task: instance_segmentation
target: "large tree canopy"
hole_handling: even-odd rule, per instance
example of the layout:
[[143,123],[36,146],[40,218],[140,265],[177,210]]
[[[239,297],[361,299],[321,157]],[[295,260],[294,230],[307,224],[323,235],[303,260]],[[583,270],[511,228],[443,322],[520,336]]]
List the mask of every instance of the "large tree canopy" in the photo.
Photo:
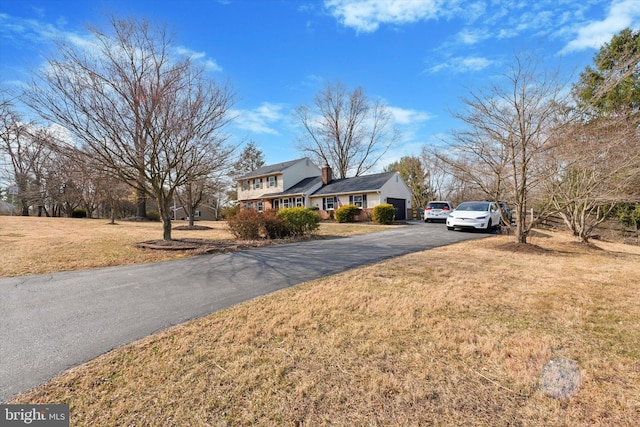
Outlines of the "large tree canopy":
[[563,86],[558,82],[556,74],[550,74],[540,69],[538,59],[529,55],[516,55],[514,61],[500,80],[496,80],[487,90],[472,91],[468,97],[462,100],[466,110],[453,114],[462,124],[461,128],[452,133],[452,144],[447,152],[432,151],[433,155],[439,158],[460,181],[468,182],[481,189],[488,198],[497,200],[506,196],[515,206],[515,238],[517,243],[526,243],[528,233],[534,225],[533,221],[526,222],[527,208],[530,204],[534,191],[547,173],[544,162],[544,155],[550,148],[556,133],[564,126],[564,114],[567,109]]
[[396,132],[392,125],[390,113],[384,104],[378,101],[370,101],[361,86],[349,93],[342,83],[338,82],[326,85],[315,97],[313,106],[301,105],[294,112],[304,128],[304,135],[300,139],[299,148],[321,164],[326,164],[330,166],[338,178],[361,175],[372,169],[397,138]]
[[218,85],[206,76],[203,68],[195,65],[190,58],[175,56],[171,38],[164,27],[154,27],[146,21],[113,18],[108,32],[91,27],[93,42],[90,47],[60,43],[57,58],[50,59],[48,65],[38,74],[26,95],[27,103],[48,120],[58,123],[70,131],[91,155],[125,182],[155,198],[163,223],[163,239],[171,240],[171,206],[176,189],[205,177],[228,163],[231,150],[226,147],[222,128],[228,121],[228,112],[232,102],[232,95],[228,87]]

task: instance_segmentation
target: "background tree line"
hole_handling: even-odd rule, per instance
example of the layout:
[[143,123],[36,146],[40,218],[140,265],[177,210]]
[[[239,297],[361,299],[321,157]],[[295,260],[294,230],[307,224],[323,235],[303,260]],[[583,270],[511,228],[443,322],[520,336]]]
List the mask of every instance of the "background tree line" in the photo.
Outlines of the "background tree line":
[[514,208],[514,231],[516,242],[526,244],[529,231],[549,215],[559,215],[578,240],[586,242],[599,224],[608,219],[617,218],[638,230],[640,215],[640,32],[625,29],[602,47],[594,59],[594,67],[588,67],[568,92],[566,83],[559,79],[560,71],[548,72],[534,55],[518,53],[504,75],[487,88],[473,90],[462,102],[465,108],[452,114],[462,124],[439,145],[425,146],[420,157],[406,157],[388,167],[402,175],[412,188],[415,207],[426,194],[436,199],[458,202],[470,199],[484,199],[509,202]]
[[[264,155],[252,140],[241,150],[230,144],[224,129],[230,121],[234,96],[231,87],[211,80],[191,58],[172,54],[173,37],[164,26],[113,17],[107,29],[89,28],[93,38],[91,50],[59,42],[56,56],[34,75],[28,89],[14,98],[4,89],[0,95],[0,138],[5,182],[19,191],[10,195],[5,187],[1,196],[14,201],[20,215],[70,215],[80,207],[89,217],[148,217],[147,200],[155,201],[158,218],[163,222],[163,238],[171,239],[172,205],[183,206],[192,222],[196,208],[204,202],[220,213],[226,200],[236,200],[235,181],[242,175],[264,164]],[[399,171],[413,192],[412,206],[423,206],[430,198],[457,201],[476,198],[508,201],[514,208],[516,242],[526,243],[529,230],[547,214],[559,215],[578,238],[585,242],[599,223],[615,215],[637,228],[640,196],[640,112],[640,32],[626,29],[603,46],[570,90],[558,71],[548,72],[534,54],[517,54],[503,76],[486,88],[472,89],[462,103],[463,107],[452,115],[461,123],[438,145],[425,145],[421,153],[404,157],[383,169]],[[382,102],[368,98],[361,86],[351,91],[338,81],[324,85],[310,105],[300,105],[293,113],[301,126],[299,150],[319,164],[331,166],[338,179],[370,173],[399,138],[389,110]],[[29,107],[47,126],[23,118],[22,106]],[[527,216],[533,207],[537,217]]]

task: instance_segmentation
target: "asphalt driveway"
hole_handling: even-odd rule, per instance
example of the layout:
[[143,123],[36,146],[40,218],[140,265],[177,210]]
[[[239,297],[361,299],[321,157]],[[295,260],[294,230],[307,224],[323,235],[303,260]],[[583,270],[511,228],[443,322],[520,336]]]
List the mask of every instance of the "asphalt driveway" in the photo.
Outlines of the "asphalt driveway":
[[6,402],[13,395],[35,387],[67,369],[85,362],[112,349],[166,328],[287,287],[393,257],[471,239],[486,237],[488,234],[451,232],[442,224],[428,224],[413,220],[406,226],[352,237],[273,246],[219,255],[207,255],[176,261],[45,275],[0,279],[0,402]]

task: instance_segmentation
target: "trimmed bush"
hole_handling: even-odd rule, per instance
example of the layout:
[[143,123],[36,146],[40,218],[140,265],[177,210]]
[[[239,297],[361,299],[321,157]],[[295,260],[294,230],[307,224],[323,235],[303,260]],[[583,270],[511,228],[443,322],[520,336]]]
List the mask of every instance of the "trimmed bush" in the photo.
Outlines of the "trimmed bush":
[[262,214],[252,209],[242,209],[234,216],[228,219],[227,224],[228,229],[237,239],[244,240],[256,240],[260,238],[263,230],[264,219]]
[[279,217],[275,210],[268,210],[262,213],[263,225],[263,229],[264,237],[271,239],[280,239],[285,238],[291,235],[291,230],[289,226],[286,221]]
[[293,208],[285,208],[278,211],[278,217],[284,221],[287,225],[291,234],[295,236],[301,236],[313,232],[319,228],[320,218],[319,214],[313,210],[301,207],[295,207]]
[[151,221],[155,221],[159,222],[161,220],[159,212],[156,210],[148,210],[146,214],[146,218]]
[[393,205],[389,204],[380,204],[373,208],[372,215],[372,220],[378,224],[387,225],[392,224],[394,220],[395,214],[395,209]]
[[338,223],[350,223],[355,221],[355,217],[361,213],[360,208],[352,204],[348,204],[338,208],[335,212],[335,217]]
[[86,218],[87,216],[87,214],[86,209],[82,208],[77,208],[73,210],[72,214],[72,218]]

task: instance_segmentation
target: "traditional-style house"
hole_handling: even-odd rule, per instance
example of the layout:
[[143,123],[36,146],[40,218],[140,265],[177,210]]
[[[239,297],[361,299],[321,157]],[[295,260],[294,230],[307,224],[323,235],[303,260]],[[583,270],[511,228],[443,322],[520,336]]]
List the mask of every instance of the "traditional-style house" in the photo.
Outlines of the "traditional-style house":
[[396,220],[403,220],[410,217],[411,201],[411,191],[397,172],[390,172],[333,180],[331,168],[327,166],[320,169],[307,158],[263,167],[240,178],[238,182],[238,198],[243,209],[255,209],[259,211],[299,206],[306,207],[316,207],[322,219],[332,218],[332,211],[345,204],[353,204],[363,209],[357,220],[369,220],[374,206],[385,203],[392,204],[396,209]]
[[290,161],[262,167],[243,176],[239,180],[237,185],[238,199],[243,209],[254,209],[261,211],[268,209],[278,209],[283,207],[309,206],[307,197],[321,186],[321,171],[308,157],[296,160]]

